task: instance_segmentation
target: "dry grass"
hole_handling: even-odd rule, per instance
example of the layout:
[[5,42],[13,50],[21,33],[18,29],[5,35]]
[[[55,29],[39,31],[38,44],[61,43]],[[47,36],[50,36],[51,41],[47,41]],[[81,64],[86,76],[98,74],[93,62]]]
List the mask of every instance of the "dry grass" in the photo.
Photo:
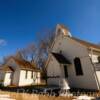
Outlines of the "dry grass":
[[72,97],[62,97],[58,96],[60,97],[47,96],[45,95],[46,96],[42,95],[32,94],[23,93],[20,93],[10,92],[0,91],[0,94],[3,94],[10,95],[11,98],[18,100],[72,100]]
[[[21,100],[72,100],[74,97],[75,96],[71,97],[66,97],[68,96],[64,97],[60,97],[62,96],[57,97],[53,96],[49,96],[36,94],[22,93],[11,92],[5,91],[0,91],[0,95],[4,94],[5,95],[9,95],[12,99]],[[83,92],[85,93],[81,92],[77,94],[90,96],[96,97],[100,97],[100,92],[93,92],[89,93]],[[78,96],[79,95],[77,95],[77,96]]]

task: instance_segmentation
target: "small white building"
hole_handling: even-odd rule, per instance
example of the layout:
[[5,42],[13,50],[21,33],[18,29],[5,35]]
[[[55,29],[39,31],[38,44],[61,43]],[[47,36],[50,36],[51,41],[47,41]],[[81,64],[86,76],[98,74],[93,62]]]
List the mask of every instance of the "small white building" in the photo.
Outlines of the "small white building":
[[69,31],[65,26],[61,25],[57,25],[56,31],[55,34],[55,38],[53,43],[51,47],[51,51],[48,58],[46,65],[48,79],[47,81],[49,85],[56,85],[60,87],[65,89],[76,88],[90,89],[94,89],[96,90],[100,89],[100,46],[84,41],[77,38],[73,37]]
[[11,81],[11,77],[13,73],[14,70],[9,66],[7,66],[3,68],[0,70],[0,84],[5,85],[3,86],[7,86],[10,85]]
[[5,65],[3,65],[3,66],[0,70],[0,83],[5,86],[23,86],[32,85],[36,85],[40,84],[41,81],[40,76],[41,78],[41,74],[40,70],[37,69],[36,66],[27,61],[18,59],[14,57],[10,57],[8,61],[7,61]]

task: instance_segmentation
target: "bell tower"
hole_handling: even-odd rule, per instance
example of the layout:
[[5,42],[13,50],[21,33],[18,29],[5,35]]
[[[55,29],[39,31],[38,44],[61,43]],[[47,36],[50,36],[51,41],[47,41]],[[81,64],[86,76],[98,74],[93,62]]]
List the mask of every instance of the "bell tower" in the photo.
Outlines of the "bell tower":
[[59,36],[57,35],[62,35],[72,37],[71,33],[70,32],[67,27],[63,26],[65,25],[57,24],[56,29],[56,35]]

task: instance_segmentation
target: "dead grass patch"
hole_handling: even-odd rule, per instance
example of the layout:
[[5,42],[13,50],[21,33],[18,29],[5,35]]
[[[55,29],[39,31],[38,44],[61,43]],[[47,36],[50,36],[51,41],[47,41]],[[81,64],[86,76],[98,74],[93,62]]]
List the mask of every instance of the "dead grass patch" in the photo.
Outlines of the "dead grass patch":
[[72,97],[59,97],[61,96],[57,97],[51,96],[42,95],[34,94],[20,93],[12,92],[0,91],[0,95],[1,94],[5,95],[3,94],[8,95],[10,95],[11,98],[18,100],[72,100]]

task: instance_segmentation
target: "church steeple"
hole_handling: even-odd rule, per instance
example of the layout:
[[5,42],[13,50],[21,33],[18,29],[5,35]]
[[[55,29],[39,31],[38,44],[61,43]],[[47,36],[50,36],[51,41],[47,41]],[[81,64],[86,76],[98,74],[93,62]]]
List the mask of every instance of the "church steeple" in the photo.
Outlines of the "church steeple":
[[60,35],[60,34],[71,37],[73,36],[71,34],[67,27],[63,26],[65,25],[57,24],[56,29],[56,35]]

